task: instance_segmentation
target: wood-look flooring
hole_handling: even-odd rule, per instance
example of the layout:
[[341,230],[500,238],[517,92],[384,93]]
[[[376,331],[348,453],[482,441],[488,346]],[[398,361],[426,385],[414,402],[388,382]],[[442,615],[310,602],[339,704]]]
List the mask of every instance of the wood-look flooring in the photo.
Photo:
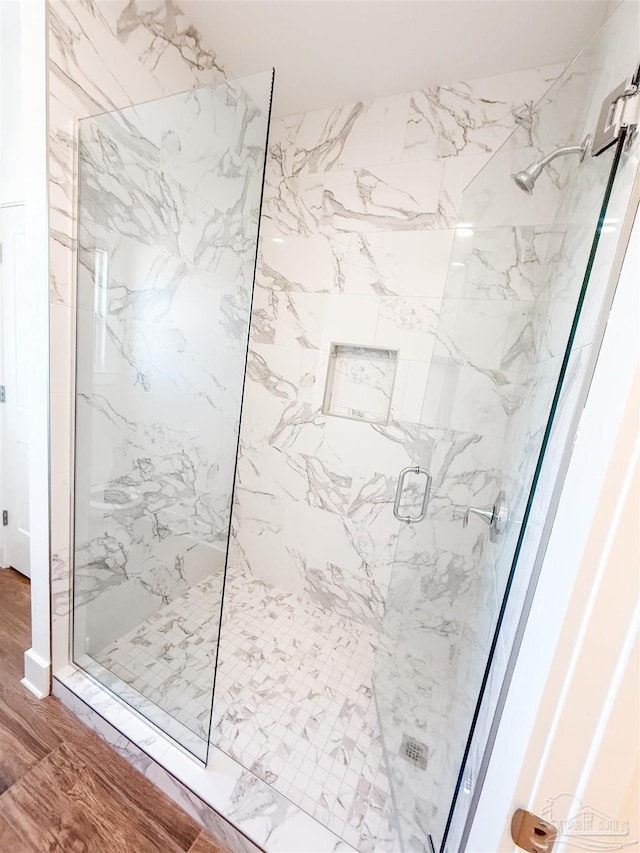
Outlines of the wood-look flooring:
[[23,673],[23,653],[30,645],[29,581],[12,569],[0,569],[0,853],[231,853],[203,830],[199,825],[72,714],[53,696],[39,701],[19,683]]

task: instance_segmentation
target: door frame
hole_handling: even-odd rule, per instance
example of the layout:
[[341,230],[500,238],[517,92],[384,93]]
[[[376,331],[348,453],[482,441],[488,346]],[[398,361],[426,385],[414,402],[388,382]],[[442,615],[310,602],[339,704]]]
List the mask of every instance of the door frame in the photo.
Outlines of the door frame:
[[34,296],[34,309],[31,321],[31,351],[29,408],[30,426],[29,469],[29,510],[31,541],[31,645],[24,655],[25,673],[22,684],[39,698],[49,694],[51,685],[51,622],[50,515],[49,388],[49,265],[48,162],[47,11],[46,0],[21,0],[21,32],[30,34],[28,38],[22,38],[21,50],[24,160],[30,166],[24,170],[26,275],[31,279]]
[[[529,751],[535,723],[555,656],[562,653],[561,633],[617,438],[633,389],[640,357],[637,322],[640,311],[637,283],[640,278],[640,173],[638,169],[621,230],[592,356],[558,473],[550,509],[479,774],[460,849],[474,853],[514,850],[513,842],[504,843],[515,807],[529,807],[517,785],[525,762],[536,758]],[[558,696],[558,714],[563,709],[563,695]]]

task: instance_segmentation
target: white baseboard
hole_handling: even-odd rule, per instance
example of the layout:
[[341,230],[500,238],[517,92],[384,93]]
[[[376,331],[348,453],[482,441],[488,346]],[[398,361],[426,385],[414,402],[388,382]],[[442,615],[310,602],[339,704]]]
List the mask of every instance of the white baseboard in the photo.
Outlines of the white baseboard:
[[33,649],[28,649],[24,655],[25,676],[21,681],[24,687],[34,694],[38,698],[43,698],[50,694],[51,683],[51,668],[49,663],[38,655]]

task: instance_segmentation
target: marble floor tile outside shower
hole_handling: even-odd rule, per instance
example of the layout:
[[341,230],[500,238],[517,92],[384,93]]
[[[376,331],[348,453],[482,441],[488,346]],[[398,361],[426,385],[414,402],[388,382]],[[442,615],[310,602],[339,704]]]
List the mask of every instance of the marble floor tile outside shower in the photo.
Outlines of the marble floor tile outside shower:
[[[375,648],[373,632],[288,593],[269,586],[254,578],[229,578],[227,582],[211,736],[212,742],[348,842],[363,851],[389,835],[390,794],[372,689],[372,673]],[[218,616],[212,603],[219,601],[221,575],[206,579],[95,656],[101,665],[169,713],[177,714],[182,724],[206,739],[208,732],[212,675],[218,636]],[[200,638],[194,649],[193,637]],[[185,655],[189,645],[189,665]]]

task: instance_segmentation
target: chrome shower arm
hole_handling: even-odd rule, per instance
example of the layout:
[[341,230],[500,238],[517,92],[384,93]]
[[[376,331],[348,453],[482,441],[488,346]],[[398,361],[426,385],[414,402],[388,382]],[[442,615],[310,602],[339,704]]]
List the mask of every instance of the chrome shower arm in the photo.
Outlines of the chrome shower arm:
[[580,145],[566,146],[558,148],[551,152],[536,163],[529,167],[528,171],[533,179],[536,180],[547,165],[557,158],[563,156],[577,154],[579,155],[579,162],[583,161],[591,142],[591,137],[587,136]]
[[540,171],[555,159],[558,157],[566,155],[579,154],[582,160],[586,152],[586,148],[583,142],[581,145],[561,147],[553,151],[542,159],[537,165],[537,167]]

